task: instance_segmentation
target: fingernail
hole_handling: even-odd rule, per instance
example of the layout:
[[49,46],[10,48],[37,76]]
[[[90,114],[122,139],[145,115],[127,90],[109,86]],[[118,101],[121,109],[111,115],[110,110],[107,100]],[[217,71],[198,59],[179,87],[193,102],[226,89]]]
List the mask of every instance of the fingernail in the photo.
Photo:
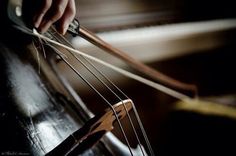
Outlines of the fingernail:
[[63,35],[65,35],[65,33],[66,33],[69,26],[69,24],[70,23],[66,22],[63,27]]

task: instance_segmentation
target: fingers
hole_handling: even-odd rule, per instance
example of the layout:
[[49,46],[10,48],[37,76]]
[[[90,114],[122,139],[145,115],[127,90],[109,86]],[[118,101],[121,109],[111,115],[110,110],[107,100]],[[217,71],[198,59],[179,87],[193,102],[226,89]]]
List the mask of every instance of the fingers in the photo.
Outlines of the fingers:
[[69,0],[68,4],[63,15],[60,19],[58,29],[58,31],[64,35],[66,32],[70,23],[71,23],[75,16],[76,12],[75,4],[74,0]]
[[66,30],[67,30],[68,26],[73,19],[76,13],[75,4],[74,0],[41,0],[44,1],[43,8],[42,6],[39,12],[34,19],[34,26],[41,32],[46,32],[49,27],[54,23],[56,22],[59,24],[57,28],[60,33],[65,34]]
[[35,16],[33,20],[34,24],[35,27],[38,28],[44,16],[51,6],[52,4],[52,0],[42,0],[42,2],[41,6]]

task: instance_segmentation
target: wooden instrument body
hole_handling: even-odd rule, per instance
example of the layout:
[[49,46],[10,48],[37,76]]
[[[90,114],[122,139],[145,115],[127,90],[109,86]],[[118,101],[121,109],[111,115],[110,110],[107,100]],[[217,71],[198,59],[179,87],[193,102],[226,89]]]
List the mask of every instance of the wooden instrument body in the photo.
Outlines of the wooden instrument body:
[[[67,138],[71,134],[81,128],[88,120],[94,116],[88,109],[66,80],[62,77],[57,67],[58,59],[54,50],[56,50],[46,45],[46,55],[44,56],[42,51],[36,49],[40,48],[32,42],[32,37],[16,30],[11,24],[23,27],[27,29],[21,19],[16,16],[17,12],[13,13],[22,0],[9,0],[10,3],[6,0],[1,4],[9,6],[3,9],[4,13],[3,17],[5,24],[1,25],[0,48],[0,65],[1,70],[0,93],[0,100],[1,116],[0,123],[2,127],[0,130],[0,151],[3,155],[7,154],[22,155],[44,155],[51,151]],[[94,146],[90,145],[83,149],[77,154],[86,155],[130,155],[131,150],[135,156],[140,154],[139,150],[130,149],[109,132]]]
[[[44,70],[46,65],[42,63],[41,66],[42,70],[39,72],[37,68],[37,64],[32,56],[29,52],[30,51],[24,43],[17,45],[14,44],[20,42],[13,41],[9,46],[1,45],[1,98],[1,139],[0,151],[21,152],[32,153],[35,155],[42,155],[51,150],[67,136],[74,131],[81,127],[84,122],[86,117],[80,114],[81,117],[70,115],[74,113],[78,114],[78,112],[73,112],[65,107],[73,101],[68,101],[69,97],[65,97],[62,84],[61,87],[58,79],[48,80],[56,77],[50,67],[46,67],[48,71]],[[52,81],[57,83],[51,84]],[[87,152],[91,152],[94,150],[90,150]]]
[[[7,36],[1,35],[0,50],[1,77],[0,86],[0,116],[1,114],[0,122],[1,126],[0,131],[0,149],[1,153],[6,154],[44,155],[53,149],[67,137],[75,131],[81,128],[93,115],[67,82],[61,77],[56,68],[57,59],[54,52],[49,47],[46,51],[46,58],[41,54],[37,53],[35,47],[32,43],[32,38],[9,27],[4,30],[8,32]],[[127,155],[129,151],[126,146],[110,133],[104,136],[102,140],[97,144],[91,148],[83,150],[80,154],[85,155]]]

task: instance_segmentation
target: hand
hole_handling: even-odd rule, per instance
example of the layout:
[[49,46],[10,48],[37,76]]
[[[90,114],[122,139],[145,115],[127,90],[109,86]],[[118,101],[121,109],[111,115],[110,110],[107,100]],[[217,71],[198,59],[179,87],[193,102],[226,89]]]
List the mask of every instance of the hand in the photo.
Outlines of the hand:
[[76,9],[74,0],[30,0],[33,1],[41,1],[37,4],[40,4],[36,10],[34,15],[33,20],[34,27],[36,27],[41,33],[46,32],[51,25],[55,23],[56,23],[57,29],[59,33],[64,34],[65,34],[67,30],[69,25],[74,18],[75,17]]

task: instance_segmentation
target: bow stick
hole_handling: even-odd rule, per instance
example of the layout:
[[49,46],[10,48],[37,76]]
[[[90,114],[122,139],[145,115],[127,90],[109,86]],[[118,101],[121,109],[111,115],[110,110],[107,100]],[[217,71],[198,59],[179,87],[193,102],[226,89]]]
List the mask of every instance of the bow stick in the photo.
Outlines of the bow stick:
[[107,52],[119,58],[124,61],[129,65],[136,70],[165,85],[174,89],[191,92],[193,95],[197,95],[197,88],[195,85],[191,84],[184,83],[170,77],[150,67],[126,54],[126,53],[112,46],[84,27],[80,25],[78,21],[77,20],[73,20],[68,29],[68,32],[72,34],[74,36],[79,36],[85,39],[91,43],[102,49]]

